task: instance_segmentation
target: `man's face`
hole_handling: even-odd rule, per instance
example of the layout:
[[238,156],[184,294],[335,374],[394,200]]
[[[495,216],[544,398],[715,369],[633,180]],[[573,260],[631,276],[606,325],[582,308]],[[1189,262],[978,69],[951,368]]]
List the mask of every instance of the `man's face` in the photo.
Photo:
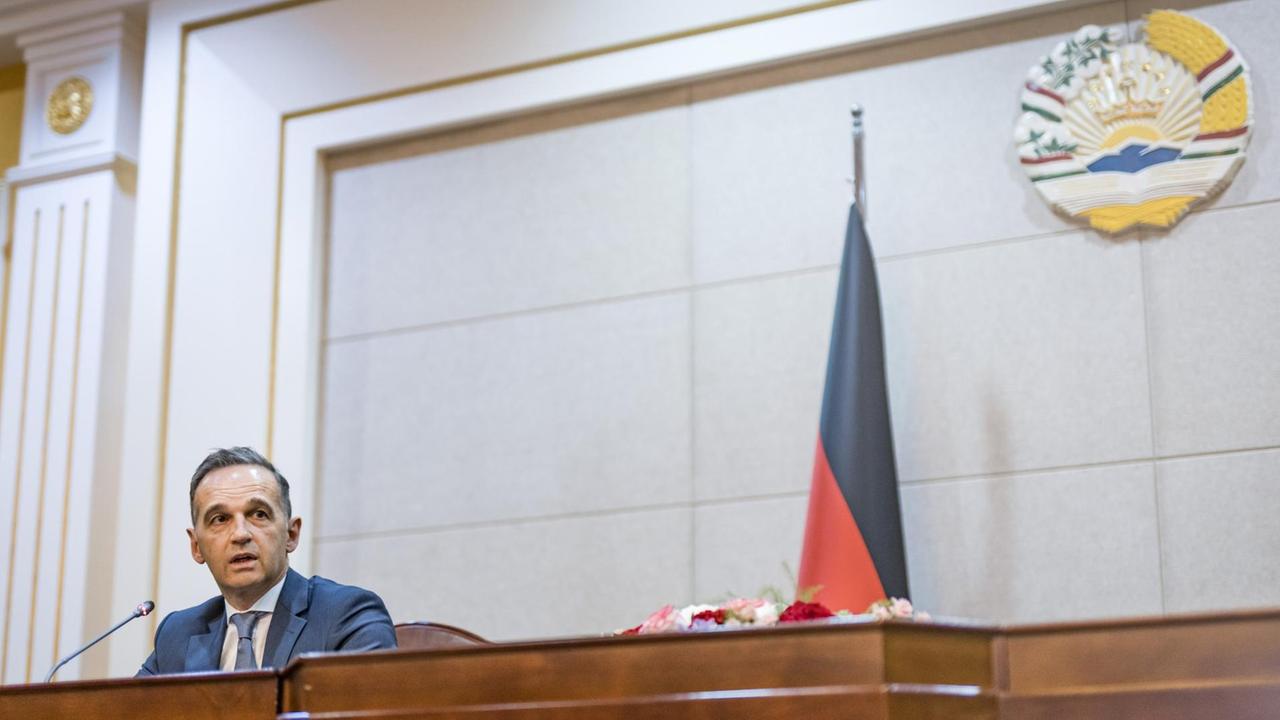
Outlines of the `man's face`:
[[278,484],[271,472],[259,466],[237,465],[211,471],[198,484],[195,496],[195,527],[188,530],[193,558],[197,563],[207,564],[224,597],[238,610],[246,609],[284,576],[288,566],[287,555],[296,548],[302,519],[285,517]]

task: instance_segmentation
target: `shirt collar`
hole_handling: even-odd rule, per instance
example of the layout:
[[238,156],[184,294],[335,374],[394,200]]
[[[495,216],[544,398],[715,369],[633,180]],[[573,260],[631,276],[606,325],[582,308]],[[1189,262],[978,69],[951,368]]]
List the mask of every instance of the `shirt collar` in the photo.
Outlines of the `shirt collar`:
[[[284,582],[288,575],[287,569],[285,575],[249,608],[242,612],[264,612],[271,613],[273,612],[280,594],[281,594]],[[224,605],[226,617],[229,619],[231,615],[241,612],[234,609],[229,603],[224,601]]]

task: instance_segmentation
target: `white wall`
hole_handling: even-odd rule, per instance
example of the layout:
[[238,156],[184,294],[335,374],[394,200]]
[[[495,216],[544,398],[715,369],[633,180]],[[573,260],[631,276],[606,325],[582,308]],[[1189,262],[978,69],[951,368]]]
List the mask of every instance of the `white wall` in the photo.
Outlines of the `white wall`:
[[[316,488],[324,228],[328,207],[317,157],[336,149],[415,135],[592,97],[682,84],[742,68],[858,47],[876,49],[789,86],[702,84],[681,112],[688,121],[689,255],[684,267],[634,266],[603,285],[533,286],[499,300],[530,311],[552,291],[571,291],[562,304],[594,297],[604,313],[622,288],[651,288],[632,301],[658,317],[634,329],[698,341],[686,365],[673,355],[667,377],[688,374],[688,486],[660,489],[660,504],[632,512],[614,500],[589,510],[581,530],[548,538],[562,557],[605,536],[590,568],[612,567],[616,553],[661,535],[660,556],[686,557],[691,544],[722,558],[676,574],[657,564],[610,584],[635,603],[598,622],[607,631],[661,600],[753,589],[797,543],[820,371],[812,352],[823,345],[842,216],[847,104],[856,99],[871,108],[872,231],[892,305],[927,318],[930,298],[909,302],[929,251],[999,274],[1066,261],[1080,277],[1102,268],[1132,286],[1131,260],[1137,246],[1147,335],[1140,350],[1113,339],[1132,317],[1105,317],[1101,349],[1144,360],[1151,382],[1148,453],[1126,429],[1102,443],[1108,472],[1152,472],[1148,497],[1133,480],[1130,506],[1158,507],[1162,607],[1178,610],[1204,586],[1255,588],[1216,604],[1273,602],[1275,582],[1260,554],[1213,570],[1232,582],[1216,585],[1191,571],[1222,546],[1275,547],[1269,524],[1233,522],[1236,513],[1262,508],[1266,496],[1221,494],[1216,522],[1180,503],[1218,463],[1243,462],[1230,479],[1244,488],[1267,488],[1271,456],[1236,451],[1275,446],[1271,416],[1213,415],[1276,391],[1251,364],[1269,349],[1268,283],[1203,285],[1204,304],[1159,303],[1155,268],[1165,259],[1172,288],[1187,286],[1179,271],[1198,262],[1165,247],[1191,233],[1194,217],[1167,243],[1151,241],[1108,253],[1047,211],[1010,166],[1007,141],[1016,81],[1050,39],[1102,16],[1136,17],[1139,2],[1031,0],[865,0],[818,10],[778,1],[654,5],[651,16],[624,22],[629,4],[563,3],[531,22],[467,26],[463,16],[433,23],[433,4],[332,0],[247,16],[259,0],[155,0],[149,10],[123,406],[120,410],[119,553],[109,615],[126,613],[142,594],[154,594],[162,614],[206,598],[213,585],[185,555],[186,478],[208,446],[237,442],[267,445],[297,486],[306,523],[298,567],[340,571],[338,531],[313,544],[309,535],[331,510],[307,495]],[[975,431],[955,437],[915,425],[924,418],[965,412],[967,397],[914,393],[892,358],[897,437],[917,448],[901,458],[908,511],[921,512],[946,489],[986,508],[1012,502],[994,489],[1034,488],[1020,503],[1059,502],[1034,481],[1056,447],[1056,425],[1043,418],[1009,445],[974,454]],[[912,103],[896,103],[903,79],[924,82],[944,106],[990,110],[957,119],[979,139],[952,148],[943,175],[917,173]],[[1276,95],[1265,69],[1276,64],[1257,16],[1274,11],[1260,0],[1192,6],[1232,36],[1253,63],[1260,108]],[[1235,218],[1245,229],[1278,193],[1261,168],[1276,165],[1277,145],[1261,127],[1239,181],[1203,218]],[[960,584],[929,565],[912,555],[918,599],[940,610],[1016,618],[1034,616],[1039,604],[1016,597],[1003,606],[952,594]],[[908,545],[963,552],[978,527],[909,514]],[[142,623],[107,644],[111,675],[131,674],[150,645]],[[1013,417],[1036,416],[1040,404],[1066,398],[1102,370],[1029,400],[997,395]],[[892,349],[911,347],[900,338],[945,339],[945,334],[887,310]],[[1059,607],[1074,615],[1151,610],[1150,601],[1110,606],[1088,593]],[[1089,430],[1070,429],[1065,473],[1092,471]],[[432,56],[448,36],[478,31],[486,52]],[[490,630],[501,636],[565,631],[549,609],[535,622]],[[1108,578],[1151,565],[1140,556],[1146,543],[1097,570]],[[1257,272],[1266,245],[1245,233],[1236,263]],[[413,589],[382,575],[367,582],[392,598],[413,597]],[[1206,357],[1205,332],[1238,345],[1223,357]],[[660,318],[682,295],[688,297],[685,327]],[[1023,577],[1031,560],[1009,556],[1003,583]],[[474,505],[469,523],[507,522],[507,517]],[[495,565],[491,582],[520,578],[525,567]],[[414,43],[381,43],[394,28],[413,28]],[[998,254],[1019,241],[1037,248],[1014,261]],[[413,541],[393,530],[381,540],[399,553]],[[534,324],[529,346],[555,365]],[[436,608],[403,605],[403,615],[439,617]],[[1102,550],[1121,543],[1104,517]],[[351,548],[382,530],[349,531]],[[759,405],[777,413],[777,425],[748,412]],[[1161,306],[1184,333],[1160,329]],[[1152,514],[1127,523],[1150,536]],[[919,197],[929,198],[941,224],[919,209]],[[463,578],[463,555],[441,574]],[[1131,400],[1119,399],[1127,417],[1142,422]],[[768,18],[748,16],[791,8],[803,13]],[[708,364],[741,355],[759,364]],[[620,368],[642,376],[655,366],[641,363]],[[985,321],[983,311],[962,305],[955,311]],[[759,463],[743,462],[742,449],[759,449]],[[490,536],[498,550],[520,534]],[[237,348],[227,347],[226,328],[238,328]],[[984,598],[1013,596],[987,583]],[[1092,8],[1050,20],[1043,12]],[[961,170],[973,174],[967,183],[946,182]],[[1016,30],[985,33],[997,19]],[[555,501],[531,509],[555,515]],[[970,87],[986,105],[958,92]],[[1011,317],[1034,322],[1028,308]]]
[[[132,221],[132,205],[111,169],[16,188],[14,214],[14,265],[27,271],[12,275],[5,335],[4,412],[0,419],[0,497],[11,498],[0,521],[0,557],[5,557],[5,594],[0,601],[0,617],[4,617],[4,682],[37,682],[55,662],[109,625],[109,609],[88,599],[96,593],[111,593],[117,515],[99,509],[113,507],[118,481],[118,413],[121,402],[119,347],[122,330],[120,318],[107,309],[121,308],[127,291],[127,275],[120,272],[131,256],[126,242]],[[106,660],[99,655],[76,660],[66,668],[67,676],[102,674]]]
[[[18,32],[27,72],[21,162],[5,174],[13,204],[5,247],[8,281],[3,306],[3,375],[0,391],[0,497],[8,498],[0,522],[0,570],[5,588],[0,600],[0,682],[37,681],[60,658],[100,633],[113,613],[105,599],[117,588],[116,570],[131,565],[126,539],[150,538],[149,522],[122,520],[115,510],[120,483],[120,429],[132,251],[134,162],[141,41],[140,25],[128,14],[107,12],[100,2],[87,17],[45,28],[51,17],[37,11],[7,18],[0,33]],[[72,74],[87,78],[94,90],[94,107],[81,127],[63,136],[50,130],[43,114],[46,96]],[[76,659],[63,670],[62,679],[103,674],[107,657],[100,653]]]
[[[1280,386],[1268,368],[1280,341],[1272,277],[1279,257],[1266,227],[1280,217],[1280,191],[1258,171],[1276,150],[1264,126],[1255,137],[1248,168],[1232,190],[1172,231],[1107,238],[1053,214],[1024,179],[1009,146],[1015,92],[1026,67],[1081,24],[1124,24],[1146,10],[1135,3],[1113,2],[669,91],[632,114],[422,154],[428,142],[333,172],[317,571],[380,588],[398,618],[449,621],[497,638],[600,632],[636,621],[654,607],[785,585],[798,556],[847,194],[847,107],[855,101],[868,107],[871,238],[879,259],[894,426],[915,602],[937,613],[1005,621],[1031,621],[1259,606],[1280,603],[1280,577],[1270,566],[1280,535],[1268,520],[1279,507]],[[1260,29],[1276,10],[1263,2],[1236,2],[1192,10],[1230,36],[1252,63],[1259,118],[1266,116],[1271,48]]]

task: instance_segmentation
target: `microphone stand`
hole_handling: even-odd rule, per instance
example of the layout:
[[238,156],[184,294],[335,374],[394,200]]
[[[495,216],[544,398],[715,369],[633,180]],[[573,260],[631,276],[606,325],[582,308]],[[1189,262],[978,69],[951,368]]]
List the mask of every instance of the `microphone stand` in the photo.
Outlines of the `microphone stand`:
[[57,671],[66,664],[113,633],[126,624],[137,618],[148,615],[154,608],[154,602],[146,601],[136,607],[132,613],[90,642],[60,660],[46,675],[43,682],[49,683]]

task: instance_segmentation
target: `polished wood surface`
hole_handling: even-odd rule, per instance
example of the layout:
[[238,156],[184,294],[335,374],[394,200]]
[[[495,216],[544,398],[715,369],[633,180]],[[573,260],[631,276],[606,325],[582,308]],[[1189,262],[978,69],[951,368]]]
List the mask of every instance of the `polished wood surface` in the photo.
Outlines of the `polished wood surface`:
[[0,718],[268,718],[329,720],[490,717],[511,720],[596,718],[833,718],[879,720],[1068,720],[1076,719],[1249,720],[1280,717],[1280,609],[1189,616],[1000,627],[958,622],[813,624],[703,634],[583,638],[521,643],[472,643],[470,632],[450,637],[469,643],[432,649],[405,649],[354,655],[303,656],[280,672],[209,674],[0,688]]
[[269,720],[276,717],[279,681],[277,674],[267,670],[236,673],[207,673],[127,679],[57,682],[49,684],[0,686],[0,718],[7,720],[100,720],[123,718],[139,720],[183,718],[187,720]]
[[301,658],[287,669],[283,686],[282,709],[318,713],[351,713],[372,706],[395,710],[517,706],[572,708],[591,703],[642,704],[657,698],[674,703],[736,698],[746,703],[773,702],[771,693],[820,688],[835,692],[879,698],[867,701],[883,706],[897,685],[911,685],[912,696],[933,691],[928,686],[946,686],[940,695],[955,704],[954,686],[973,693],[991,685],[990,631],[984,629],[865,622],[856,624],[795,626],[701,634],[680,634],[505,644],[443,651],[372,653],[356,657],[333,656]]
[[1280,610],[1269,610],[1011,627],[1000,634],[1008,679],[999,687],[1003,698],[1000,717],[1021,720],[1055,720],[1082,718],[1187,720],[1205,718],[1255,719],[1280,717]]
[[1280,679],[1280,611],[1252,611],[1246,612],[1011,627],[1005,631],[1009,671],[1008,690],[1023,692],[1120,685],[1127,686],[1240,679],[1267,676]]
[[1280,716],[1280,681],[1259,681],[1192,683],[1165,685],[1148,685],[1137,688],[1107,688],[1085,689],[1064,693],[1007,694],[1002,700],[999,717],[1018,720],[1273,720]]
[[380,712],[346,711],[284,713],[280,720],[356,720],[365,718],[383,720],[460,720],[481,717],[505,720],[585,720],[599,718],[625,718],[629,720],[667,720],[672,718],[777,720],[792,719],[817,720],[890,720],[901,718],[912,720],[994,720],[996,704],[991,696],[953,697],[910,688],[873,690],[842,688],[806,688],[719,694],[670,696],[604,700],[482,705],[462,707],[405,709]]

